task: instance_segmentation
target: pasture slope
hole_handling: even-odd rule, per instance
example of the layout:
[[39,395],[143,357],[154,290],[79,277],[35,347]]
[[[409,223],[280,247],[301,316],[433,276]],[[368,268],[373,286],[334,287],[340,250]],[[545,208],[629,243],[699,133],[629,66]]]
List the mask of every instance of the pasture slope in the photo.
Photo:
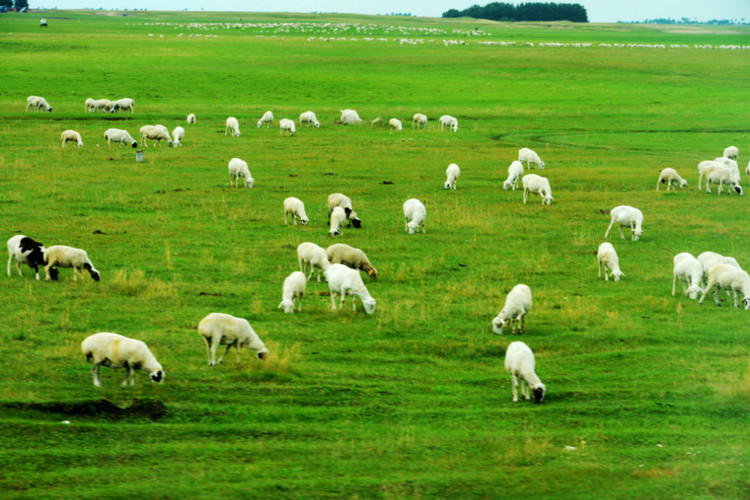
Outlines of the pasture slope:
[[[719,156],[727,145],[739,146],[741,168],[750,161],[750,51],[717,48],[748,43],[747,27],[509,24],[480,21],[288,14],[51,11],[0,16],[3,91],[0,95],[0,226],[6,239],[20,232],[45,243],[84,247],[103,279],[73,281],[70,269],[61,269],[59,282],[36,282],[29,269],[1,280],[0,489],[2,498],[313,498],[745,498],[750,497],[748,423],[750,395],[749,312],[670,296],[672,255],[715,250],[750,266],[748,198],[697,191],[697,162]],[[301,314],[286,315],[278,309],[283,279],[297,268],[295,248],[302,241],[347,243],[364,250],[380,273],[376,281],[364,280],[378,304],[376,314],[331,310],[326,284],[310,281]],[[102,369],[103,386],[96,390],[80,350],[81,339],[102,330],[145,340],[166,371],[165,383],[155,386],[140,372],[134,387],[120,388],[121,372]],[[271,351],[265,364],[244,351],[239,366],[231,353],[219,367],[209,367],[196,323],[213,310],[247,318]],[[619,282],[597,280],[596,249],[603,239],[611,208],[624,203],[639,207],[646,217],[640,242],[612,237],[625,278]],[[543,404],[511,403],[510,381],[503,368],[505,346],[519,338],[533,348],[547,395]],[[502,191],[507,168],[521,147],[531,147],[544,159],[555,201],[543,207],[537,196],[523,206],[521,191]],[[153,122],[187,129],[182,149],[147,147],[142,165],[132,149],[107,146],[101,134],[109,127],[137,130]],[[527,283],[535,296],[525,335],[493,335],[491,321],[516,283]],[[335,239],[326,236],[326,196],[336,191],[350,195],[364,225]],[[427,205],[427,234],[406,235],[400,205],[413,196]],[[84,113],[88,98],[135,98],[135,114]],[[256,183],[252,189],[229,188],[227,161],[234,156],[247,160]],[[304,200],[311,223],[285,228],[281,201],[289,195]],[[277,120],[315,110],[321,128],[298,127],[295,137],[281,137]],[[687,189],[655,193],[657,174],[670,165],[690,181]],[[26,96],[45,96],[53,113],[24,113]],[[457,190],[443,190],[445,168],[454,161],[462,168]],[[346,127],[336,123],[341,109],[355,108],[367,123]],[[440,132],[435,120],[444,113],[458,117],[459,133]],[[401,119],[405,126],[400,134],[368,123],[376,117]],[[60,132],[79,130],[85,146],[60,148]],[[224,119],[238,117],[242,136],[224,136]],[[420,111],[430,118],[426,130],[412,130],[410,117]],[[258,129],[254,123],[269,108],[275,116],[274,128]],[[124,407],[137,398],[137,407],[122,415],[102,398]]]

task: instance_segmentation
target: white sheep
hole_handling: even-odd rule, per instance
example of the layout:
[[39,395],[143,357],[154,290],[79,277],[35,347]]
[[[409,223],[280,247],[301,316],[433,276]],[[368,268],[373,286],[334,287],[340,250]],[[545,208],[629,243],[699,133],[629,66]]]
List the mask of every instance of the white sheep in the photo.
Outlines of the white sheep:
[[405,222],[405,230],[410,234],[415,234],[421,225],[422,228],[422,232],[425,233],[425,229],[426,209],[423,203],[417,199],[410,199],[403,203],[403,207]]
[[348,223],[348,225],[352,225],[356,228],[361,228],[361,220],[359,219],[357,214],[353,209],[352,203],[350,198],[341,193],[333,193],[329,195],[327,200],[329,208],[329,225],[330,223],[330,217],[333,210],[337,205],[344,209]]
[[743,189],[739,184],[739,180],[735,172],[731,167],[724,165],[717,165],[708,172],[706,178],[706,192],[711,194],[710,186],[712,182],[719,185],[717,192],[719,196],[725,183],[728,185],[728,191],[730,195],[734,191],[741,196],[743,193]]
[[458,165],[453,163],[447,167],[446,172],[447,179],[444,184],[444,188],[447,190],[453,188],[455,191],[457,179],[460,174],[460,169]]
[[229,134],[233,137],[239,137],[240,135],[239,124],[238,120],[234,117],[228,117],[226,121],[225,128],[225,136]]
[[103,110],[108,107],[109,103],[113,102],[108,99],[98,99],[92,101],[94,102],[90,104],[90,111],[94,111]]
[[320,282],[320,277],[321,271],[325,272],[328,268],[330,266],[325,249],[311,242],[304,242],[297,247],[298,262],[299,262],[301,272],[305,273],[309,264],[310,270],[306,280],[310,279],[315,269],[318,269],[317,281]]
[[170,148],[172,145],[172,141],[168,130],[162,125],[146,125],[141,127],[139,131],[141,135],[141,142],[143,147],[147,147],[147,139],[153,140],[156,144],[160,145],[162,140],[166,141]]
[[114,111],[124,111],[129,110],[132,114],[134,111],[134,100],[130,98],[122,98],[115,101]]
[[[40,243],[24,235],[17,235],[10,238],[7,243],[8,252],[9,256],[7,268],[7,274],[11,277],[11,262],[15,256],[18,274],[22,277],[21,264],[26,264],[35,271],[36,279],[40,280],[39,271],[39,267],[44,267],[45,263],[44,258],[45,247]],[[57,279],[57,268],[51,268],[50,271],[53,277],[52,279]]]
[[503,189],[506,190],[512,187],[513,190],[515,190],[517,186],[519,180],[522,177],[524,169],[523,165],[520,161],[514,160],[508,168],[508,175],[507,179],[503,182]]
[[[204,338],[207,348],[209,366],[215,366],[221,363],[231,347],[235,347],[237,364],[240,360],[240,349],[245,348],[253,350],[261,360],[266,360],[269,351],[254,331],[247,320],[223,313],[210,313],[199,322],[198,329],[199,334]],[[220,359],[216,362],[216,352],[219,345],[227,345],[226,350]]]
[[358,125],[362,123],[362,119],[359,117],[358,113],[354,110],[348,109],[341,110],[341,122],[345,125]]
[[161,366],[144,342],[114,333],[102,332],[88,336],[81,344],[81,349],[87,361],[93,361],[92,373],[94,386],[101,387],[100,372],[100,367],[104,366],[114,369],[125,368],[125,376],[121,385],[128,386],[128,379],[131,386],[135,383],[135,370],[141,370],[149,373],[152,382],[162,383],[166,374]]
[[722,157],[714,158],[714,161],[718,162],[730,168],[733,172],[736,177],[738,184],[741,180],[741,177],[739,167],[737,161],[729,158]]
[[523,148],[518,151],[518,161],[526,163],[526,168],[530,170],[530,164],[535,164],[538,169],[544,169],[545,164],[540,158],[537,153],[532,150],[528,148]]
[[[608,281],[610,275],[613,277],[615,282],[619,281],[621,277],[624,277],[624,273],[620,270],[619,263],[619,258],[613,246],[609,242],[604,242],[599,246],[597,254],[597,259],[599,270],[598,277],[601,277],[602,271],[602,266],[604,266],[604,273],[605,281]],[[608,275],[608,268],[611,271]]]
[[261,128],[262,126],[269,127],[271,126],[274,119],[273,113],[269,110],[264,113],[258,121],[257,124],[257,128]]
[[425,115],[421,113],[416,113],[413,117],[412,128],[416,127],[419,128],[425,128],[428,120],[426,115]]
[[291,213],[294,225],[297,225],[297,219],[299,218],[301,224],[306,225],[309,221],[309,220],[305,212],[304,203],[299,199],[295,197],[288,197],[283,202],[285,217],[285,225],[288,224],[287,217]]
[[117,110],[118,106],[117,101],[105,100],[106,101],[101,109],[103,109],[104,112],[109,113],[115,113]]
[[730,146],[726,148],[725,148],[723,153],[723,157],[731,159],[737,161],[739,152],[737,147],[735,146]]
[[285,131],[289,132],[290,136],[294,136],[296,132],[295,122],[290,119],[285,118],[280,120],[279,124],[280,126],[280,134],[283,135]]
[[525,326],[524,319],[526,314],[532,310],[532,296],[530,288],[524,284],[518,284],[507,294],[504,306],[497,316],[492,320],[494,334],[501,335],[504,327],[511,325],[511,333],[514,333],[520,320],[519,332],[525,331]]
[[338,309],[341,309],[347,293],[352,297],[352,302],[353,310],[356,311],[355,297],[359,297],[365,308],[367,314],[375,313],[376,303],[375,299],[371,297],[361,278],[359,271],[348,267],[342,264],[331,264],[325,272],[325,276],[328,283],[332,304],[333,310],[336,310],[335,295],[339,294],[341,298]]
[[612,228],[616,223],[619,224],[621,239],[625,239],[622,228],[624,226],[630,227],[632,235],[631,237],[633,241],[638,241],[642,233],[643,214],[639,209],[626,205],[622,205],[614,208],[610,211],[611,218],[611,222],[605,233],[604,237],[607,238]]
[[66,146],[67,142],[76,142],[78,147],[83,147],[83,142],[80,133],[72,129],[68,129],[61,133],[62,147]]
[[301,113],[299,118],[300,126],[305,125],[309,126],[311,125],[316,128],[321,127],[314,112],[310,111],[305,112]]
[[402,131],[402,123],[399,119],[395,118],[391,118],[389,121],[389,127],[390,129],[394,129],[396,131]]
[[734,307],[739,308],[737,291],[743,294],[742,302],[746,311],[750,308],[750,275],[746,272],[731,265],[727,264],[717,264],[710,268],[708,272],[708,282],[698,303],[702,304],[705,297],[712,287],[717,286],[714,290],[714,299],[717,306],[719,306],[718,290],[721,288],[733,292],[734,298]]
[[87,98],[85,102],[85,111],[88,112],[94,111],[95,100],[92,98]]
[[25,111],[29,111],[29,109],[36,111],[44,111],[51,112],[52,108],[43,97],[35,96],[29,96],[27,99],[27,105]]
[[735,267],[740,270],[741,268],[737,260],[729,256],[724,256],[715,252],[707,251],[700,254],[697,258],[702,267],[703,273],[703,278],[702,282],[706,283],[708,279],[708,272],[710,268],[718,264],[727,264]]
[[675,169],[671,168],[664,168],[661,172],[656,186],[656,190],[659,191],[660,184],[667,183],[667,191],[669,191],[672,185],[678,186],[681,188],[688,186],[688,182],[679,175]]
[[302,299],[306,290],[307,279],[303,273],[299,271],[296,271],[292,273],[284,280],[282,294],[282,300],[277,308],[283,308],[286,314],[293,313],[295,308],[294,300],[298,298],[298,311],[301,311],[301,307]]
[[699,176],[698,189],[701,189],[702,180],[708,176],[714,169],[724,167],[723,163],[712,160],[707,160],[699,163],[698,166]]
[[182,141],[185,135],[185,131],[183,127],[178,126],[172,131],[173,143],[173,147],[182,147]]
[[441,126],[441,132],[446,126],[455,133],[458,128],[458,121],[455,117],[448,115],[443,115],[439,118],[439,122]]
[[52,267],[65,268],[73,268],[74,276],[74,281],[77,281],[77,271],[87,270],[94,281],[100,281],[100,274],[93,266],[85,250],[62,245],[55,245],[49,247],[44,250],[45,272],[45,279],[48,281],[55,279],[56,273],[51,272]]
[[112,142],[120,143],[121,147],[123,143],[130,144],[132,148],[137,148],[138,143],[127,131],[122,129],[111,128],[104,131],[104,137],[107,141],[108,148]]
[[193,113],[191,113],[187,115],[186,122],[191,125],[194,125],[196,122],[196,115]]
[[362,270],[372,279],[377,279],[377,271],[372,265],[363,251],[342,243],[329,246],[326,250],[328,261],[332,264],[342,264],[354,269]]
[[746,176],[747,174],[750,178],[750,162],[748,162],[748,165],[745,170]]
[[529,194],[538,194],[542,200],[542,204],[551,204],[554,198],[551,193],[551,188],[548,179],[534,174],[528,174],[522,177],[523,195],[524,205],[527,201]]
[[342,234],[343,225],[347,218],[345,210],[342,207],[338,206],[334,207],[330,215],[329,224],[330,224],[329,235],[332,236],[338,236]]
[[678,279],[681,281],[684,295],[689,296],[690,299],[695,300],[699,294],[704,291],[700,286],[703,276],[703,267],[700,261],[691,254],[687,252],[682,252],[674,256],[673,261],[673,283],[672,296],[675,296],[676,288],[676,283]]
[[511,375],[512,386],[513,402],[518,402],[518,387],[520,378],[521,392],[523,397],[528,400],[531,399],[529,388],[533,392],[534,402],[541,403],[545,394],[546,388],[535,372],[535,358],[531,349],[524,342],[518,341],[510,343],[506,350],[505,357],[505,365],[506,371]]
[[232,158],[228,164],[228,170],[230,178],[230,187],[235,186],[239,187],[240,178],[244,178],[244,185],[249,188],[253,188],[254,180],[250,173],[247,163],[239,158]]

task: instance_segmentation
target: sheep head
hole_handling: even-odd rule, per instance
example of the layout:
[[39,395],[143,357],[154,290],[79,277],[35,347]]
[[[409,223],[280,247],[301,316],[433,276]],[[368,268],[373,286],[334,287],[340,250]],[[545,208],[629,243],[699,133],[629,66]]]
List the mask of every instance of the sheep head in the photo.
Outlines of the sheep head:
[[153,383],[162,383],[164,379],[165,374],[163,370],[161,369],[157,369],[157,370],[151,373],[150,372],[150,377]]
[[689,295],[690,299],[694,300],[699,296],[697,295],[702,294],[703,290],[702,288],[696,285],[692,285],[686,290],[685,295]]
[[267,359],[268,355],[268,349],[264,348],[258,352],[257,355],[258,359],[262,360],[260,361],[264,361]]
[[290,300],[286,299],[281,302],[277,308],[283,308],[285,313],[288,314],[293,313],[294,309],[294,303]]
[[493,320],[492,325],[493,323],[493,329],[494,333],[498,335],[502,335],[502,329],[506,326],[508,322],[501,312],[501,313],[496,316]]
[[371,297],[367,297],[362,301],[365,308],[366,313],[369,314],[373,314],[375,311],[376,307],[376,303],[375,299]]
[[611,272],[610,276],[613,277],[616,282],[620,280],[620,278],[625,276],[624,273],[618,270],[616,270]]
[[540,383],[534,385],[532,389],[535,404],[536,403],[541,403],[544,397],[545,392],[546,388],[545,388],[544,384]]

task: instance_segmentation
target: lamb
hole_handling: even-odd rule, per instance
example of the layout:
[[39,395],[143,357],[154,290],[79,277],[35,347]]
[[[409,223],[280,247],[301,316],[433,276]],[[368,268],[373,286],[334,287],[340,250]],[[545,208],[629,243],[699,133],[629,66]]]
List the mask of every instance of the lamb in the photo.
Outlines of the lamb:
[[710,185],[712,182],[720,185],[716,193],[720,196],[724,183],[729,185],[728,191],[731,195],[732,189],[741,196],[743,193],[743,189],[739,184],[739,180],[732,168],[724,165],[718,165],[709,171],[706,177],[706,192],[711,194]]
[[730,146],[726,148],[725,148],[723,153],[723,157],[731,159],[737,161],[739,152],[737,147],[735,146]]
[[68,129],[61,133],[62,147],[64,148],[69,141],[76,142],[78,147],[83,147],[82,139],[80,133],[72,129]]
[[727,264],[717,264],[709,269],[708,274],[708,282],[698,303],[702,304],[705,297],[709,290],[716,285],[714,292],[714,299],[717,306],[720,306],[718,295],[719,288],[723,288],[734,293],[734,307],[739,308],[737,291],[743,294],[742,302],[746,311],[750,308],[750,275],[746,272],[731,265]]
[[[11,277],[11,263],[14,256],[16,260],[18,275],[22,277],[21,266],[22,263],[26,264],[34,270],[36,274],[36,279],[39,280],[39,267],[44,267],[44,255],[45,247],[40,243],[24,235],[17,235],[10,238],[7,243],[8,252],[9,256],[7,268],[7,274]],[[57,268],[50,268],[51,278],[57,280]]]
[[[609,242],[604,242],[599,246],[597,256],[598,267],[599,267],[598,277],[601,277],[602,270],[602,266],[604,266],[604,271],[605,281],[608,281],[610,275],[613,277],[615,282],[619,281],[621,277],[624,277],[624,273],[620,269],[618,256],[613,246]],[[608,268],[611,271],[609,275],[607,272]]]
[[287,223],[287,214],[292,214],[294,225],[297,225],[297,220],[299,217],[301,225],[306,225],[309,221],[309,220],[305,212],[304,203],[300,199],[293,197],[288,197],[283,201],[283,205],[285,214],[285,226]]
[[235,186],[239,187],[239,182],[240,178],[244,178],[246,187],[251,188],[253,187],[254,181],[250,173],[247,163],[239,158],[232,158],[228,164],[228,168],[230,179],[230,187]]
[[371,297],[361,278],[359,271],[348,267],[342,264],[331,264],[325,272],[325,276],[328,283],[332,304],[333,310],[336,310],[335,295],[339,294],[341,298],[338,309],[341,309],[347,293],[352,297],[352,302],[353,310],[356,311],[355,297],[359,297],[365,308],[366,314],[374,314],[376,307],[376,303],[375,299]]
[[545,394],[546,388],[535,372],[535,358],[531,349],[524,342],[518,341],[510,343],[506,350],[505,359],[505,365],[506,371],[510,374],[512,383],[513,402],[518,402],[518,393],[519,379],[520,377],[521,392],[523,397],[528,400],[531,399],[529,388],[531,388],[535,403],[541,403]]
[[367,257],[362,250],[354,248],[345,244],[335,244],[328,247],[326,251],[328,261],[332,264],[342,264],[354,269],[363,270],[372,280],[377,279],[377,271],[372,265]]
[[514,191],[516,189],[518,182],[522,175],[524,170],[523,165],[520,161],[514,160],[508,168],[508,178],[504,181],[503,185],[503,189],[506,190],[511,187]]
[[115,101],[115,105],[113,111],[122,111],[129,110],[132,114],[134,111],[134,100],[130,98],[123,98]]
[[458,128],[458,122],[456,118],[449,115],[443,115],[439,118],[439,122],[441,126],[441,132],[446,126],[455,133]]
[[320,282],[320,277],[321,271],[325,272],[330,266],[325,249],[311,242],[304,242],[298,246],[297,251],[300,268],[301,272],[305,273],[308,265],[310,266],[310,271],[307,276],[307,280],[310,279],[316,267],[318,271],[317,281]]
[[688,182],[679,175],[675,169],[671,168],[664,168],[661,172],[656,186],[656,190],[659,191],[660,184],[667,183],[667,191],[669,191],[672,185],[678,186],[681,188],[688,186]]
[[688,252],[683,252],[674,256],[673,261],[673,283],[672,296],[675,296],[676,287],[676,283],[678,279],[682,282],[683,294],[694,301],[703,290],[700,286],[703,276],[703,267],[700,261]]
[[196,115],[193,113],[191,113],[187,115],[186,122],[191,125],[194,125],[196,122]]
[[296,129],[294,121],[286,118],[280,120],[280,133],[282,136],[286,130],[290,133],[290,136],[294,136],[296,132]]
[[257,128],[261,128],[262,126],[269,127],[271,126],[274,119],[273,113],[269,110],[264,113],[258,121],[257,124]]
[[348,222],[348,225],[352,225],[356,228],[361,228],[361,221],[358,217],[356,212],[353,209],[351,199],[341,193],[333,193],[328,196],[329,216],[329,225],[330,223],[330,217],[333,210],[337,205],[343,208],[346,214],[346,218]]
[[141,370],[149,373],[152,382],[159,383],[163,382],[165,374],[161,365],[156,359],[144,342],[114,333],[102,332],[88,336],[81,344],[81,349],[87,361],[93,361],[92,373],[94,386],[101,387],[101,382],[99,373],[101,365],[114,369],[125,368],[125,376],[121,386],[127,386],[130,378],[130,385],[134,385],[135,370]]
[[35,111],[40,111],[44,110],[48,112],[52,112],[52,108],[43,97],[35,96],[29,96],[27,99],[27,105],[25,111],[29,111],[30,108]]
[[539,157],[536,152],[528,148],[521,148],[518,153],[518,161],[526,163],[526,168],[530,170],[530,164],[535,164],[538,169],[544,169],[545,164]]
[[630,227],[632,235],[631,237],[633,241],[638,241],[642,233],[643,214],[639,209],[626,205],[622,205],[614,208],[610,211],[611,218],[611,222],[603,237],[607,238],[613,226],[618,222],[621,236],[621,239],[625,239],[622,228],[624,226]]
[[362,123],[362,119],[359,116],[355,110],[348,109],[340,110],[341,112],[341,122],[345,125],[358,125]]
[[329,224],[330,224],[329,235],[332,236],[338,236],[342,234],[342,230],[343,224],[347,219],[345,210],[342,207],[338,206],[334,207],[330,215]]
[[239,124],[238,120],[234,117],[228,117],[226,121],[225,132],[225,136],[230,132],[232,137],[239,137],[240,135]]
[[446,182],[444,183],[444,187],[446,190],[451,189],[456,189],[456,181],[460,174],[460,169],[458,165],[453,163],[448,166],[446,170],[446,174],[447,178]]
[[163,125],[146,125],[140,128],[141,140],[143,147],[147,147],[147,139],[154,140],[156,144],[160,145],[162,140],[166,141],[170,148],[172,145],[172,141],[169,133]]
[[293,313],[295,308],[294,300],[298,298],[298,306],[297,310],[301,312],[301,305],[302,299],[306,290],[306,284],[307,280],[305,275],[299,271],[295,271],[288,276],[283,283],[282,300],[278,307],[279,308],[283,308],[286,314]]
[[182,145],[182,139],[183,139],[185,135],[185,131],[183,127],[179,126],[178,126],[173,130],[172,134],[173,140],[173,147],[181,147]]
[[107,141],[108,148],[112,142],[120,143],[120,147],[124,143],[130,144],[132,148],[137,148],[138,143],[130,135],[127,131],[122,129],[111,128],[104,131],[104,137]]
[[402,131],[402,124],[400,120],[396,118],[391,118],[389,121],[389,125],[390,129],[393,129],[397,131]]
[[413,117],[412,128],[416,127],[419,128],[425,128],[428,120],[426,115],[425,115],[421,113],[416,113]]
[[87,270],[94,281],[100,281],[100,274],[94,267],[84,250],[62,245],[54,245],[44,250],[43,255],[45,264],[44,268],[46,282],[57,278],[57,274],[50,270],[55,267],[64,268],[68,268],[72,267],[74,271],[74,281],[77,281],[77,272]]
[[[208,366],[215,366],[221,363],[231,347],[235,347],[237,364],[240,360],[240,349],[245,348],[252,349],[260,360],[266,360],[269,351],[252,328],[247,320],[223,313],[210,313],[199,322],[198,332],[205,339],[208,355]],[[227,345],[226,350],[220,359],[216,362],[216,352],[219,345]]]
[[409,234],[413,234],[418,231],[418,230],[421,225],[423,234],[426,232],[425,229],[426,209],[423,203],[417,199],[410,199],[403,203],[403,207],[405,222],[405,229]]
[[308,126],[312,125],[316,128],[321,127],[314,112],[310,111],[305,112],[301,113],[299,118],[300,126],[304,124]]
[[554,198],[551,193],[551,188],[548,179],[534,174],[528,174],[522,177],[522,184],[524,191],[523,195],[524,205],[527,201],[529,194],[538,194],[542,199],[542,204],[551,204]]
[[504,327],[511,325],[511,333],[514,333],[520,319],[520,325],[519,332],[525,332],[524,316],[532,309],[532,296],[530,288],[524,284],[518,284],[508,293],[503,308],[492,321],[494,334],[501,335]]

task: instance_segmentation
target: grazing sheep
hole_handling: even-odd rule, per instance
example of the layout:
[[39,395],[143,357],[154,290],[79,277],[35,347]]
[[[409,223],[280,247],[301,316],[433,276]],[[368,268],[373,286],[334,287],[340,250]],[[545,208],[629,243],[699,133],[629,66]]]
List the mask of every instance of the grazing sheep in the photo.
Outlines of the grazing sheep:
[[[604,242],[599,246],[597,254],[597,259],[599,270],[598,277],[601,277],[602,271],[602,266],[604,266],[604,273],[605,281],[608,281],[610,275],[613,277],[615,282],[619,281],[621,277],[624,277],[624,273],[620,269],[618,256],[613,246],[609,242]],[[607,271],[608,268],[611,272],[609,275]]]
[[321,127],[314,112],[310,111],[305,112],[301,113],[299,118],[300,126],[304,125],[309,126],[311,125],[317,128]]
[[530,164],[535,164],[538,169],[544,169],[545,164],[539,157],[536,152],[528,148],[521,148],[518,153],[518,161],[526,163],[526,168],[530,170]]
[[362,119],[359,117],[358,113],[354,110],[348,109],[341,110],[341,122],[345,125],[358,125],[362,123]]
[[505,365],[506,371],[510,374],[512,383],[513,402],[518,402],[518,393],[519,379],[520,377],[521,392],[523,397],[528,400],[531,399],[529,388],[531,388],[535,403],[541,403],[545,394],[546,388],[535,372],[535,358],[531,349],[524,342],[518,341],[510,343],[506,350],[505,357]]
[[699,163],[698,165],[699,177],[698,188],[700,191],[701,187],[702,180],[708,176],[714,169],[724,167],[723,163],[712,160],[707,160]]
[[182,139],[183,139],[185,135],[185,131],[183,127],[179,126],[178,126],[173,130],[172,134],[173,140],[173,147],[181,147],[182,145]]
[[115,333],[101,332],[89,336],[81,343],[81,349],[87,361],[93,361],[93,382],[96,387],[101,387],[100,372],[101,365],[114,369],[125,368],[125,376],[121,385],[127,386],[130,379],[130,385],[134,385],[135,370],[141,370],[149,373],[152,382],[159,383],[163,382],[165,374],[161,365],[153,355],[145,343],[139,340],[129,338]]
[[273,113],[269,110],[264,113],[258,121],[257,124],[257,128],[261,128],[263,126],[267,127],[267,128],[271,126],[274,119]]
[[230,187],[235,186],[239,187],[240,178],[244,178],[244,183],[246,187],[251,188],[253,187],[254,181],[250,173],[247,163],[239,158],[232,158],[228,164],[228,168],[230,179]]
[[390,129],[393,129],[397,131],[402,131],[402,123],[399,119],[395,118],[391,118],[389,121],[389,125]]
[[524,284],[517,284],[507,295],[503,308],[492,321],[494,334],[501,335],[504,327],[511,325],[511,333],[515,333],[516,327],[520,319],[520,325],[519,332],[525,332],[524,316],[532,309],[532,296],[530,288]]
[[731,159],[737,161],[739,152],[737,147],[733,146],[728,146],[730,147],[725,148],[723,153],[723,157]]
[[446,126],[455,133],[458,128],[458,122],[456,118],[449,115],[443,115],[439,118],[439,122],[441,126],[441,132]]
[[130,144],[132,148],[137,148],[138,142],[134,139],[133,139],[127,131],[122,129],[111,128],[104,131],[104,137],[107,141],[108,148],[112,142],[120,143],[120,147],[125,143]]
[[106,101],[101,109],[106,113],[114,113],[118,110],[118,105],[117,101],[105,100]]
[[296,129],[294,121],[286,118],[280,120],[280,133],[282,136],[286,130],[290,133],[290,136],[294,136],[296,132]]
[[92,98],[87,98],[85,102],[85,110],[86,112],[90,112],[95,110],[93,108],[95,104],[95,100]]
[[91,106],[90,110],[92,111],[105,110],[108,106],[111,109],[110,103],[113,102],[108,99],[96,99],[98,100],[94,100]]
[[56,273],[50,271],[53,267],[64,268],[73,268],[74,272],[74,281],[77,281],[77,272],[87,270],[94,281],[100,281],[100,274],[93,266],[85,250],[62,245],[54,245],[44,250],[43,255],[45,264],[44,268],[46,281],[56,279]]
[[738,183],[740,183],[741,179],[739,167],[737,161],[729,158],[722,157],[718,157],[713,160],[724,165],[730,168],[736,177]]
[[451,164],[447,167],[446,172],[447,179],[443,186],[446,190],[451,189],[456,189],[456,181],[460,174],[460,169],[457,164]]
[[330,226],[329,233],[330,236],[338,236],[343,233],[342,228],[343,228],[343,224],[347,219],[345,210],[342,207],[338,206],[334,207],[331,213],[329,221]]
[[304,242],[298,246],[297,250],[298,260],[301,272],[305,273],[309,264],[311,270],[307,276],[307,280],[310,279],[316,267],[318,271],[317,281],[320,282],[320,277],[321,271],[325,272],[328,268],[330,266],[325,249],[311,242]]
[[417,199],[410,199],[403,203],[403,207],[405,222],[405,230],[410,234],[415,234],[421,225],[422,228],[422,232],[425,233],[425,229],[426,209],[423,203]]
[[[17,235],[10,238],[7,243],[8,252],[9,256],[7,268],[7,274],[11,277],[11,263],[13,258],[16,258],[17,269],[19,276],[22,276],[21,268],[21,264],[25,263],[35,271],[36,279],[39,280],[39,267],[45,267],[44,254],[45,248],[41,243],[23,235]],[[57,280],[57,268],[50,268],[51,278]]]
[[306,225],[309,221],[309,220],[305,212],[304,203],[300,199],[293,197],[288,197],[283,201],[283,205],[285,214],[285,226],[287,223],[287,215],[291,213],[294,225],[297,225],[297,220],[299,217],[301,225]]
[[133,115],[134,109],[134,100],[130,98],[123,98],[115,101],[114,111],[124,111],[129,110]]
[[508,168],[508,178],[504,181],[503,185],[503,189],[506,190],[511,187],[514,191],[516,189],[518,182],[522,175],[524,170],[523,165],[520,161],[514,160]]
[[522,177],[523,195],[524,205],[527,201],[529,194],[538,194],[542,199],[542,204],[551,204],[554,198],[551,193],[551,188],[548,179],[534,174],[528,174]]
[[375,313],[376,303],[375,299],[371,297],[361,278],[359,271],[348,267],[342,264],[331,264],[325,272],[325,276],[328,283],[331,297],[333,310],[336,310],[335,295],[339,294],[341,298],[338,309],[341,309],[347,293],[352,297],[352,302],[353,310],[356,311],[355,296],[360,298],[365,308],[367,314]]
[[193,125],[196,123],[196,115],[193,113],[189,113],[191,114],[187,115],[186,121],[188,124]]
[[725,165],[717,165],[708,172],[706,178],[706,192],[711,194],[710,186],[712,182],[719,185],[717,192],[720,196],[724,183],[728,185],[728,191],[730,195],[734,191],[741,196],[743,193],[743,189],[739,184],[739,180],[732,168]]
[[29,111],[30,108],[35,111],[44,111],[51,112],[52,108],[43,97],[35,96],[29,96],[27,99],[27,105],[25,111]]
[[707,251],[700,254],[697,258],[702,267],[703,273],[703,283],[707,283],[709,269],[718,264],[727,264],[735,267],[740,270],[741,268],[737,260],[732,257],[724,256],[715,252]]
[[78,147],[82,147],[83,145],[82,139],[80,133],[72,129],[68,129],[61,133],[62,147],[65,147],[67,142],[71,141],[72,142],[76,142]]
[[143,147],[147,147],[147,139],[153,140],[156,144],[160,145],[162,140],[166,141],[170,148],[172,145],[172,141],[168,130],[162,125],[146,125],[140,128],[141,142]]
[[679,175],[675,169],[671,168],[664,168],[661,172],[656,186],[656,190],[659,191],[660,184],[667,183],[667,191],[669,191],[672,185],[678,186],[681,188],[688,186],[688,182]]
[[377,279],[377,271],[372,265],[367,257],[362,250],[354,248],[348,245],[339,243],[329,246],[326,250],[328,261],[332,264],[342,264],[354,269],[363,270],[372,279]]
[[[247,320],[223,313],[211,313],[202,319],[198,326],[198,332],[204,338],[207,348],[209,366],[215,366],[221,363],[231,347],[235,347],[237,364],[240,360],[240,349],[245,348],[252,349],[260,360],[265,360],[269,351],[252,328]],[[220,359],[216,362],[216,352],[219,345],[227,345],[226,350]]]
[[425,115],[421,113],[416,113],[413,117],[412,128],[416,127],[419,128],[425,128],[428,120],[426,115]]
[[727,264],[717,264],[710,268],[708,272],[708,282],[698,303],[702,304],[706,295],[712,287],[717,286],[714,290],[714,299],[717,306],[719,306],[718,290],[722,288],[728,291],[731,290],[734,296],[734,307],[739,308],[737,291],[743,294],[742,302],[746,311],[750,308],[750,275],[746,272],[731,265]]
[[329,226],[330,224],[330,217],[333,210],[337,205],[344,209],[348,223],[348,225],[352,225],[356,228],[361,228],[361,221],[358,217],[356,212],[353,209],[351,199],[341,193],[333,193],[328,196],[329,216]]
[[225,132],[225,136],[230,132],[232,137],[239,137],[240,135],[239,124],[238,120],[234,117],[228,117],[226,121]]
[[621,236],[621,239],[625,239],[622,228],[624,226],[630,227],[632,235],[631,237],[633,241],[638,241],[642,233],[643,214],[639,209],[626,205],[622,205],[614,208],[610,211],[611,218],[611,222],[603,237],[607,238],[613,226],[618,222]]
[[295,308],[294,300],[298,298],[298,311],[301,311],[301,304],[306,288],[307,279],[303,273],[299,271],[295,271],[288,276],[283,283],[282,300],[277,308],[283,308],[286,314],[293,313]]
[[704,291],[700,286],[703,276],[703,267],[700,261],[688,252],[683,252],[674,256],[673,261],[673,283],[672,296],[675,296],[676,286],[677,279],[681,281],[684,295],[689,295],[690,299],[695,300],[699,294]]

